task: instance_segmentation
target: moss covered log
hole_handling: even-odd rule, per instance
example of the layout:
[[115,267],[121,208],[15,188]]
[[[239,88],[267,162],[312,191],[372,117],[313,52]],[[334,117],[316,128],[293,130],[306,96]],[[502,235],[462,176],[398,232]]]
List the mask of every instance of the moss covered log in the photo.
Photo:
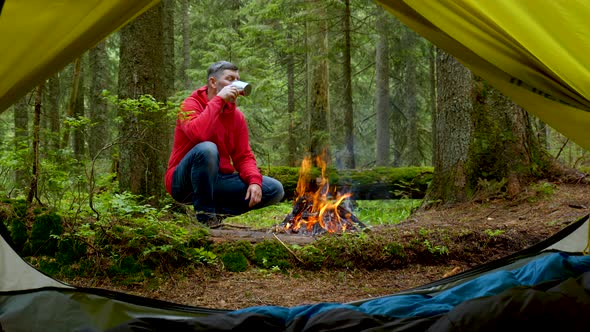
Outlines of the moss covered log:
[[[406,167],[402,168],[386,167],[376,167],[376,168],[360,170],[337,170],[329,167],[326,171],[331,188],[335,188],[340,192],[352,192],[355,199],[369,200],[374,199],[391,199],[408,198],[419,199],[423,198],[425,194],[432,177],[433,171],[433,167]],[[299,167],[274,167],[262,169],[262,173],[275,178],[283,184],[285,191],[285,199],[290,200],[295,197],[296,189],[299,176]],[[321,177],[321,171],[318,169],[312,169],[312,178],[317,178]]]

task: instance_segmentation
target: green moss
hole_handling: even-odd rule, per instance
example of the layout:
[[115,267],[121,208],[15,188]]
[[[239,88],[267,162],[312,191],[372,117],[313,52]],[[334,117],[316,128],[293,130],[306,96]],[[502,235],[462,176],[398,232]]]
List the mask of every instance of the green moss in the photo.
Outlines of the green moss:
[[232,242],[227,242],[216,245],[212,250],[218,255],[222,255],[229,252],[236,252],[240,253],[247,259],[252,261],[255,259],[254,252],[254,246],[250,242],[242,240]]
[[75,262],[86,254],[87,250],[87,246],[84,242],[79,239],[72,236],[69,236],[64,238],[59,242],[58,247],[57,260],[62,264],[70,264]]
[[[378,167],[370,169],[358,170],[338,170],[330,167],[326,169],[326,175],[331,185],[339,188],[345,190],[353,188],[356,195],[355,199],[410,198],[422,198],[432,179],[433,167],[405,167],[401,168],[389,167]],[[274,167],[268,170],[263,170],[263,174],[273,177],[280,181],[283,185],[285,192],[285,199],[292,199],[294,196],[299,176],[299,167]],[[321,176],[321,170],[314,168],[311,171],[311,178],[316,178]]]
[[384,246],[384,252],[386,256],[394,258],[404,258],[407,256],[404,245],[400,243],[392,242]]
[[272,268],[277,267],[281,269],[286,269],[291,267],[291,264],[289,260],[290,256],[289,252],[283,245],[276,241],[266,240],[255,245],[254,250],[254,260],[257,266],[264,268]]
[[136,257],[132,256],[126,256],[110,267],[108,270],[109,275],[114,276],[120,276],[139,275],[143,270],[143,265],[139,263]]
[[61,268],[60,264],[53,259],[50,259],[46,257],[41,259],[38,262],[38,268],[43,272],[51,276],[56,276],[60,272]]
[[8,200],[8,205],[4,206],[2,213],[2,220],[9,231],[12,243],[19,254],[25,255],[25,245],[29,237],[29,231],[27,227],[26,218],[28,207],[28,203],[24,200]]
[[29,206],[27,202],[22,199],[18,199],[20,200],[14,200],[12,201],[12,205],[14,213],[17,218],[25,218]]
[[312,245],[308,245],[301,248],[296,251],[298,256],[304,263],[306,267],[315,270],[321,269],[325,261],[325,257],[322,251],[318,248]]
[[25,244],[28,240],[29,235],[24,218],[12,218],[10,221],[10,230],[12,241],[15,246],[16,251],[22,254],[24,250]]
[[227,252],[221,255],[221,259],[223,263],[225,268],[229,271],[234,272],[242,272],[247,270],[249,265],[247,259],[242,252],[236,251],[238,252]]
[[44,214],[40,214],[36,216],[31,230],[30,242],[31,246],[32,254],[37,255],[44,255],[53,256],[56,254],[58,246],[58,238],[63,232],[62,219],[56,212],[51,212]]

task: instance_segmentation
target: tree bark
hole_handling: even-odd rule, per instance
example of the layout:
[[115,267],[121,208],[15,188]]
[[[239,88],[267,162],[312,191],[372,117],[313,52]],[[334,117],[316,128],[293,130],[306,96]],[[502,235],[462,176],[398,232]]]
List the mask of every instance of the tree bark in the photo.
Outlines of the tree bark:
[[544,163],[545,154],[534,134],[527,114],[523,109],[497,90],[480,80],[476,80],[473,94],[476,99],[473,117],[475,121],[474,140],[470,149],[469,160],[469,169],[470,187],[485,191],[478,182],[482,179],[489,181],[505,182],[505,190],[509,197],[513,197],[520,193],[523,186],[529,183],[536,175],[535,169],[542,169],[541,163]]
[[376,57],[375,61],[376,73],[376,95],[375,99],[376,109],[376,166],[388,166],[390,161],[390,132],[389,127],[391,110],[390,112],[389,68],[389,44],[388,37],[386,33],[387,29],[387,18],[383,8],[377,5],[376,29],[379,36],[376,48]]
[[169,97],[173,95],[175,88],[175,77],[176,73],[175,68],[174,54],[175,46],[174,38],[175,16],[175,0],[161,0],[162,10],[163,38],[162,44],[164,55],[164,72],[165,96]]
[[[429,77],[430,75],[429,85],[430,89],[429,90],[430,104],[429,110],[432,117],[432,124],[436,123],[437,96],[437,92],[436,87],[437,87],[436,64],[436,55],[437,51],[434,45],[429,45]],[[431,130],[431,136],[432,146],[436,146],[434,130]]]
[[344,84],[343,88],[344,120],[344,130],[345,152],[343,158],[344,167],[351,169],[355,169],[354,140],[355,127],[354,124],[354,113],[352,93],[351,57],[351,17],[350,0],[344,0],[345,6],[343,21],[344,44],[343,55],[343,80]]
[[190,9],[189,0],[182,0],[182,27],[183,47],[182,51],[183,57],[181,68],[181,79],[183,84],[183,88],[187,90],[191,89],[192,85],[189,77],[187,72],[191,65],[190,52]]
[[44,86],[44,82],[37,87],[35,94],[35,108],[33,126],[33,132],[32,153],[33,157],[31,183],[30,181],[29,191],[27,197],[27,201],[30,205],[34,198],[42,205],[39,199],[38,194],[39,163],[39,153],[40,131],[41,105],[42,98]]
[[[79,84],[80,80],[81,64],[81,58],[77,58],[74,63],[73,70],[71,85],[71,91],[69,101],[67,107],[66,113],[66,117],[74,118],[75,114],[75,106],[78,93]],[[61,141],[61,147],[62,149],[66,147],[70,144],[70,134],[71,130],[70,126],[66,125],[64,129],[63,137]]]
[[[292,167],[297,166],[297,161],[300,156],[297,155],[298,137],[296,132],[297,124],[296,103],[295,96],[295,58],[291,50],[286,56],[287,68],[287,104],[289,127],[287,135],[288,135],[287,143],[288,145],[287,150],[288,148],[287,164]],[[291,34],[288,34],[288,39],[291,45],[295,46]]]
[[326,153],[329,157],[328,147],[329,143],[328,139],[329,135],[328,116],[329,112],[329,99],[328,58],[328,30],[326,16],[327,15],[324,2],[318,4],[317,0],[308,0],[309,7],[315,20],[311,22],[310,31],[308,35],[310,48],[310,52],[308,56],[311,72],[311,85],[309,93],[310,106],[309,131],[310,142],[309,147],[310,155],[314,161],[318,157],[326,158]]
[[403,61],[404,81],[403,88],[404,110],[407,120],[406,136],[407,138],[405,162],[403,164],[407,166],[419,166],[421,163],[421,153],[418,132],[418,116],[417,93],[417,85],[416,68],[418,61],[415,51],[417,47],[417,38],[416,33],[405,27],[402,29],[401,46],[403,54]]
[[48,80],[47,107],[45,107],[44,118],[46,120],[48,132],[47,144],[46,146],[51,150],[54,151],[60,148],[60,130],[61,126],[60,115],[60,101],[61,97],[60,78],[57,73]]
[[[29,95],[25,95],[13,106],[14,118],[14,139],[16,155],[26,160],[29,159],[22,153],[28,151],[29,145],[29,130],[28,126],[29,120],[29,106],[28,101],[30,97]],[[17,188],[24,188],[28,180],[27,172],[20,168],[15,169],[15,179]]]
[[[148,110],[143,109],[138,113],[126,111],[120,108],[120,114],[123,121],[120,131],[124,141],[120,146],[120,159],[118,177],[121,189],[126,190],[146,198],[151,197],[150,201],[155,205],[164,194],[162,182],[167,164],[168,146],[168,139],[164,139],[168,133],[168,124],[165,120],[165,110],[160,108]],[[157,101],[165,101],[167,90],[164,83],[165,78],[164,69],[163,36],[162,5],[158,4],[139,17],[121,30],[120,49],[119,84],[119,99],[137,99],[145,95],[151,95]]]
[[[80,58],[80,66],[77,91],[73,107],[73,119],[80,119],[85,116],[85,93],[86,87],[84,75],[85,69],[84,69],[86,61],[84,60],[87,58],[85,55]],[[83,159],[85,148],[85,141],[83,129],[79,125],[72,129],[72,148],[75,158],[80,161]]]
[[446,203],[453,203],[467,200],[466,186],[467,182],[466,165],[470,141],[472,136],[473,128],[471,116],[472,110],[471,94],[472,78],[471,72],[451,56],[439,50],[437,57],[437,107],[433,127],[435,138],[434,154],[433,158],[434,170],[433,179],[425,200],[426,205],[432,201]]
[[541,178],[554,178],[583,180],[581,174],[564,167],[551,158],[535,136],[528,116],[524,110],[508,98],[479,78],[474,78],[468,70],[447,54],[440,52],[437,58],[437,90],[438,98],[434,129],[435,134],[434,165],[435,169],[431,185],[425,201],[427,205],[434,201],[445,204],[449,204],[471,200],[486,200],[497,196],[515,198],[533,180]]
[[91,158],[95,158],[97,154],[110,142],[109,111],[106,100],[102,96],[103,90],[108,89],[108,63],[106,42],[103,41],[89,51],[89,63],[91,82],[90,82],[89,105],[89,117],[93,125],[89,128],[88,145],[89,153]]

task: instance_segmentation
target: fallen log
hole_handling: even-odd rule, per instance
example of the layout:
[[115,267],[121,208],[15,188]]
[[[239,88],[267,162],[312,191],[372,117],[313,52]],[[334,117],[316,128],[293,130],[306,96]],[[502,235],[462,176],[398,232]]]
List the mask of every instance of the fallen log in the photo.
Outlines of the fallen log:
[[304,245],[312,243],[315,241],[315,237],[292,234],[276,234],[272,232],[262,230],[224,229],[211,229],[209,239],[215,243],[221,243],[241,240],[250,242],[251,243],[256,243],[271,239],[276,240],[275,236],[285,243],[291,244]]

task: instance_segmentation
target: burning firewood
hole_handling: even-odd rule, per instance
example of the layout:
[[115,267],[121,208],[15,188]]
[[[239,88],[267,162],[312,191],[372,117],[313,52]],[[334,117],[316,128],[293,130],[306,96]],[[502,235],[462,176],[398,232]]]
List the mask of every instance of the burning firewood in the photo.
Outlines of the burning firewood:
[[292,210],[279,226],[279,230],[283,230],[288,233],[295,233],[307,235],[319,235],[328,232],[335,233],[339,233],[351,231],[357,231],[359,227],[363,229],[366,227],[352,212],[343,206],[343,202],[353,195],[349,194],[338,194],[334,202],[328,199],[329,185],[327,178],[325,176],[325,163],[319,159],[317,164],[322,166],[322,177],[315,182],[320,184],[316,186],[310,186],[309,176],[311,167],[311,160],[307,157],[302,163],[297,188],[298,197],[295,201]]

